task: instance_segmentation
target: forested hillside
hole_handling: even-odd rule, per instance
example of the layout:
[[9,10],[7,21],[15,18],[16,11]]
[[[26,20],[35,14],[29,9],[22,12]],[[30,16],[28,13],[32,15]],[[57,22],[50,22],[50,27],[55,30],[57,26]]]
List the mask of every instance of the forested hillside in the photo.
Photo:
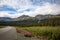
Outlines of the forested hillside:
[[0,20],[2,21],[0,21],[0,25],[6,25],[19,26],[60,26],[60,16],[55,16],[47,15],[49,16],[43,15],[45,16],[40,15],[39,16],[33,17],[31,17],[27,16],[22,18],[20,17],[13,19],[15,20],[7,21]]

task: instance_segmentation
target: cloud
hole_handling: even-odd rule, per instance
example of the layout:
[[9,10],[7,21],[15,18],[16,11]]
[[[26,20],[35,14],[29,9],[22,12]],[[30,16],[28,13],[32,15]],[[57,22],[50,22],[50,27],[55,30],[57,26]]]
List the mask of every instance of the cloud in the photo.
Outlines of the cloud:
[[19,14],[14,13],[16,14],[9,14],[9,12],[5,11],[2,12],[0,12],[0,17],[7,17],[16,18],[20,16],[21,15],[23,15],[18,13]]
[[18,6],[18,1],[16,0],[1,0],[0,5],[0,6],[3,5],[7,5],[12,7],[15,8]]
[[0,17],[6,17],[10,15],[8,12],[2,11],[4,12],[0,12]]
[[[16,18],[24,14],[25,15],[33,16],[33,17],[39,14],[57,14],[60,13],[60,5],[57,2],[59,1],[56,2],[56,3],[52,4],[51,2],[48,2],[48,1],[44,2],[46,0],[43,1],[38,3],[38,2],[35,2],[35,1],[32,2],[31,0],[0,0],[0,7],[2,6],[2,9],[0,10],[0,13],[1,14],[0,17],[11,17],[11,18]],[[4,6],[4,5],[7,5],[7,6]],[[14,12],[12,12],[13,10]],[[9,12],[8,9],[9,9]],[[39,4],[37,5],[37,4]],[[5,10],[3,11],[3,10]],[[36,0],[37,1],[37,0]],[[50,1],[50,0],[49,0]],[[34,3],[34,4],[33,4]],[[57,3],[57,4],[56,3]],[[36,4],[36,5],[35,4]],[[3,6],[4,6],[4,7]],[[15,11],[14,11],[15,10]]]
[[1,0],[0,5],[0,6],[3,5],[7,5],[12,7],[16,9],[20,9],[18,8],[22,9],[29,8],[26,6],[30,6],[31,5],[30,0]]
[[59,9],[60,11],[60,6],[55,4],[51,4],[47,2],[47,3],[44,4],[44,6],[40,6],[36,7],[35,11],[27,12],[23,13],[26,15],[33,16],[33,17],[39,14],[44,14],[42,15],[49,14],[53,14],[54,15],[60,13]]

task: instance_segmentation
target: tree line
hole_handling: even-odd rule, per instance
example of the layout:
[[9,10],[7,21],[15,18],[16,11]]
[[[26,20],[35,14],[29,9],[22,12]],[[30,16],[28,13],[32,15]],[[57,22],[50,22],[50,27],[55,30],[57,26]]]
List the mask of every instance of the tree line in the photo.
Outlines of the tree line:
[[28,19],[16,21],[6,21],[8,22],[4,21],[0,21],[0,25],[8,26],[6,25],[15,26],[60,26],[60,17],[55,17],[53,18],[46,18],[41,20],[37,19]]

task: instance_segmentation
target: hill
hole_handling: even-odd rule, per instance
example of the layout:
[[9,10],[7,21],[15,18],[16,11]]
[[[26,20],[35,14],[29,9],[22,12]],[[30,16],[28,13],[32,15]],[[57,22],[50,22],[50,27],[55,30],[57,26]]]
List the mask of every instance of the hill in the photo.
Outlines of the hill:
[[[31,17],[27,15],[23,15],[17,18],[10,19],[10,18],[2,18],[2,19],[5,19],[3,21],[0,21],[0,25],[12,25],[12,26],[60,26],[60,16],[57,15],[37,15],[35,17]],[[9,20],[8,22],[7,20]],[[1,20],[1,19],[0,20]],[[5,20],[6,20],[6,21]]]

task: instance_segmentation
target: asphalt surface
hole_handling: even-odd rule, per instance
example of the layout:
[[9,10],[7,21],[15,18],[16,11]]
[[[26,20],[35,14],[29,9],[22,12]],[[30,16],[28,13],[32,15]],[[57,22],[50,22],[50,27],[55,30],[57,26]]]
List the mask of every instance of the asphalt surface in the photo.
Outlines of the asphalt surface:
[[9,27],[1,28],[0,31],[0,40],[13,40],[17,39],[17,33],[15,28],[13,27],[7,26]]

